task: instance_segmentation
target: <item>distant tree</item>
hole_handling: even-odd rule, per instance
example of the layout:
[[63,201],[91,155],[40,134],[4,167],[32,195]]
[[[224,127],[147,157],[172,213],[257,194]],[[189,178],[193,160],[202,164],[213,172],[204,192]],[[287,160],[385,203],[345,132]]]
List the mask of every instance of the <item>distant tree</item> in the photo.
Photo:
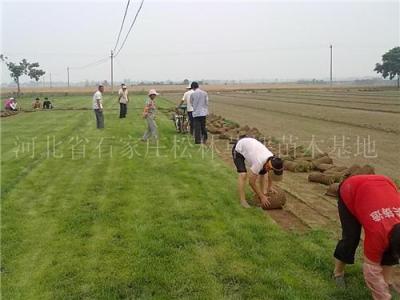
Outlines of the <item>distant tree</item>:
[[22,61],[17,64],[12,62],[8,61],[8,57],[7,57],[2,54],[0,54],[0,60],[4,62],[11,73],[9,74],[13,78],[17,85],[18,91],[18,96],[20,93],[20,78],[22,75],[26,75],[38,82],[41,76],[42,77],[45,73],[45,71],[38,69],[39,67],[39,63],[35,62],[36,63],[29,63],[26,59],[22,59]]
[[389,79],[392,80],[397,74],[397,88],[399,88],[400,86],[400,47],[396,47],[386,52],[382,57],[382,64],[378,63],[376,65],[374,71],[375,71],[382,74],[383,78],[387,78],[389,75]]
[[189,85],[189,83],[190,83],[188,79],[184,79],[183,84],[185,85]]

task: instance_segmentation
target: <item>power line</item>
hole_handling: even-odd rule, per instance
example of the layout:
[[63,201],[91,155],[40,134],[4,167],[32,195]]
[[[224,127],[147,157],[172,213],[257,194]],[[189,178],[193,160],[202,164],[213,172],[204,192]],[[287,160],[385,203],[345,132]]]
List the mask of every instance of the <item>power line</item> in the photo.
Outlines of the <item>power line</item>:
[[99,65],[104,63],[108,61],[109,58],[107,57],[105,58],[103,58],[82,66],[76,67],[70,67],[70,69],[76,69],[74,70],[81,69],[82,69],[90,67]]
[[127,13],[130,2],[130,0],[128,0],[125,10],[124,16],[121,24],[120,30],[118,36],[113,52],[115,52],[116,49],[119,41],[120,37],[123,27]]
[[121,46],[114,56],[115,58],[118,55],[124,46],[126,42],[130,32],[134,25],[141,10],[144,2],[144,0],[142,0],[140,6],[137,11],[133,21],[123,42]]

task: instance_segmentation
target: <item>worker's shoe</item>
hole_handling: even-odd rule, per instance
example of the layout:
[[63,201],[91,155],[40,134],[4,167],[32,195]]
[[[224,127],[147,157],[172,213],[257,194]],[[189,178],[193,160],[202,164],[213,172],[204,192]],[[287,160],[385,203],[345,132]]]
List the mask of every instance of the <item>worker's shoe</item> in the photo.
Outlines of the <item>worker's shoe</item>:
[[340,288],[346,288],[346,284],[345,280],[344,275],[336,276],[334,275],[332,276],[334,280],[337,287]]

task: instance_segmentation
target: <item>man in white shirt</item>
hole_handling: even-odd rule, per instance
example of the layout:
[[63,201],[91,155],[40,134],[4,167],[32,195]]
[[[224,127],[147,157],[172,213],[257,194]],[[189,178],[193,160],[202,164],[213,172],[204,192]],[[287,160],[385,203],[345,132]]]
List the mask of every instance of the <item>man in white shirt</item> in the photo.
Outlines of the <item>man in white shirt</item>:
[[118,93],[119,97],[120,109],[120,118],[125,118],[127,113],[127,103],[129,102],[127,86],[125,84],[121,84],[121,87]]
[[104,91],[104,87],[101,83],[99,86],[98,84],[98,90],[94,93],[93,98],[93,104],[92,106],[96,116],[96,121],[97,129],[101,129],[104,128],[104,122],[103,109],[102,98],[102,94]]
[[193,120],[194,130],[195,144],[202,144],[200,143],[206,144],[207,138],[208,138],[206,124],[206,118],[208,114],[208,103],[209,101],[207,93],[199,88],[199,84],[196,82],[192,82],[191,87],[193,91],[190,97],[190,101],[193,108]]
[[193,92],[193,91],[190,85],[186,87],[187,91],[184,94],[180,103],[180,105],[185,104],[186,106],[189,122],[190,129],[190,133],[193,135],[194,128],[193,125],[193,107],[190,100],[190,96]]
[[[264,208],[268,207],[270,203],[267,193],[273,192],[272,183],[272,177],[270,171],[274,172],[276,180],[281,179],[283,171],[283,161],[278,157],[274,156],[272,152],[263,144],[254,138],[246,137],[239,140],[232,148],[232,154],[234,163],[239,174],[238,181],[238,187],[241,205],[246,208],[250,208],[245,196],[245,185],[247,178],[247,172],[246,165],[250,168],[249,177],[249,184],[252,189]],[[259,179],[259,185],[257,185],[257,179]],[[264,175],[268,173],[268,177]]]

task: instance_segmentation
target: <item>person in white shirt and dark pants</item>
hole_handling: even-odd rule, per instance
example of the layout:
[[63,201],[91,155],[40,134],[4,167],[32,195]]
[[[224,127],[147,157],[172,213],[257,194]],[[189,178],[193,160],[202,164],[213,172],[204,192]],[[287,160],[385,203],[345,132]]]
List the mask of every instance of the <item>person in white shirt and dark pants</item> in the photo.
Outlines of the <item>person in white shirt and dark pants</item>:
[[99,86],[98,84],[98,90],[94,93],[93,98],[93,106],[92,106],[95,113],[97,129],[101,129],[104,128],[104,119],[103,112],[102,95],[104,91],[104,86],[100,84]]
[[[238,188],[241,205],[246,208],[250,207],[246,200],[245,189],[245,184],[248,178],[250,186],[254,192],[257,199],[264,208],[267,208],[270,204],[269,196],[265,195],[274,191],[272,182],[273,178],[271,172],[274,172],[274,180],[281,180],[283,172],[283,161],[272,153],[266,146],[256,139],[248,137],[243,137],[232,147],[232,157],[238,173]],[[246,165],[249,169],[249,173],[248,175]],[[259,182],[257,186],[257,178]]]
[[119,94],[120,112],[120,118],[125,118],[127,113],[127,104],[129,101],[127,88],[125,84],[121,84],[121,88],[118,93]]
[[201,144],[201,143],[205,144],[207,140],[206,118],[208,114],[208,94],[204,91],[199,88],[199,84],[196,82],[192,82],[191,87],[193,92],[190,96],[190,101],[193,107],[193,122],[194,130],[195,144]]
[[186,104],[187,113],[188,117],[190,130],[190,134],[193,135],[194,131],[193,118],[193,107],[191,103],[190,97],[193,92],[191,86],[187,86],[187,90],[184,94],[182,99],[180,105],[185,104]]

